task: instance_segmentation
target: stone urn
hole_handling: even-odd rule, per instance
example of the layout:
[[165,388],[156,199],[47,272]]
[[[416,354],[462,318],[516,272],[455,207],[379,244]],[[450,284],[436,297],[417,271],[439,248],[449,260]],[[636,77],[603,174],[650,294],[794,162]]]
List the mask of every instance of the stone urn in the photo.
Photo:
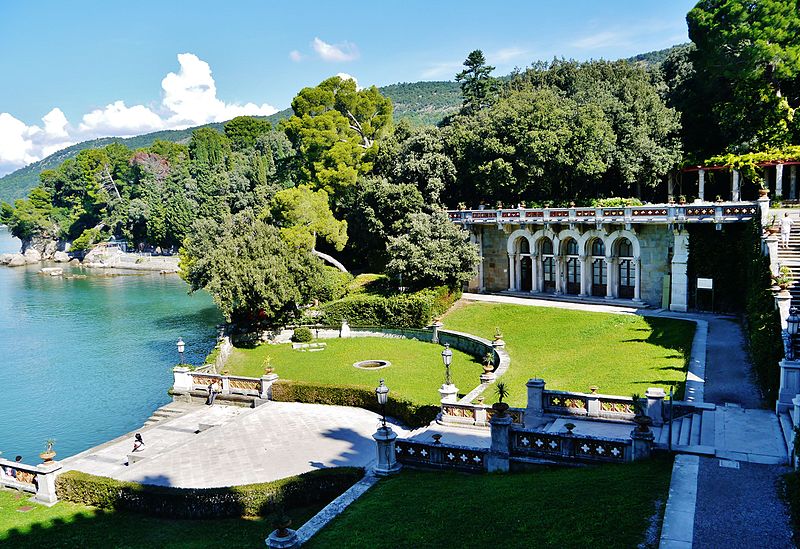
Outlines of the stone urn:
[[649,432],[649,426],[652,425],[652,418],[646,415],[637,415],[634,419],[634,421],[637,425],[637,430],[642,433]]
[[761,188],[757,191],[759,192],[759,197],[762,198],[766,197],[769,193],[769,189],[765,188]]
[[497,402],[492,404],[492,408],[496,413],[498,417],[504,417],[510,406],[504,402]]

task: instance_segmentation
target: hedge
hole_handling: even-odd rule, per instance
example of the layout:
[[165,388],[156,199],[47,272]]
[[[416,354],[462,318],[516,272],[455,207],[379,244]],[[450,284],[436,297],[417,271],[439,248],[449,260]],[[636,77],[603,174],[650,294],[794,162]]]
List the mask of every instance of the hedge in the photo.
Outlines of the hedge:
[[446,287],[432,288],[409,294],[398,294],[389,296],[358,294],[325,304],[321,306],[322,317],[318,320],[325,324],[336,325],[345,320],[353,326],[383,326],[401,328],[421,328],[429,325],[433,318],[444,313],[460,296],[460,292]]
[[[272,386],[272,400],[286,402],[297,402],[358,407],[378,413],[382,410],[377,402],[374,389],[354,386],[330,386],[284,380],[278,380]],[[386,415],[397,419],[412,428],[416,428],[425,426],[435,419],[440,410],[439,406],[418,404],[402,398],[397,398],[389,396],[386,406]]]
[[193,489],[166,487],[121,481],[76,471],[69,471],[59,476],[56,481],[57,496],[62,500],[107,509],[133,511],[162,517],[199,519],[233,517],[256,517],[284,511],[291,508],[332,501],[363,477],[363,469],[352,467],[341,467],[317,470],[271,482],[224,488]]

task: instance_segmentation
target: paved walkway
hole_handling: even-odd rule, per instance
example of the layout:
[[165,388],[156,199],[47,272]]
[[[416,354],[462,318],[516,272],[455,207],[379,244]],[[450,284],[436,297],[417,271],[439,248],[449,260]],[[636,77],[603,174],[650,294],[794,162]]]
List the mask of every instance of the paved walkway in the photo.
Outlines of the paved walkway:
[[[308,404],[271,402],[253,409],[222,406],[207,407],[201,405],[179,417],[161,422],[141,432],[148,447],[145,459],[128,466],[123,465],[132,446],[132,435],[112,442],[64,461],[65,467],[114,478],[166,486],[201,488],[231,486],[276,480],[320,468],[339,466],[369,467],[375,459],[375,445],[372,435],[379,424],[379,416],[361,408]],[[199,423],[222,423],[200,433],[195,433]],[[402,437],[409,433],[396,425],[392,428]]]

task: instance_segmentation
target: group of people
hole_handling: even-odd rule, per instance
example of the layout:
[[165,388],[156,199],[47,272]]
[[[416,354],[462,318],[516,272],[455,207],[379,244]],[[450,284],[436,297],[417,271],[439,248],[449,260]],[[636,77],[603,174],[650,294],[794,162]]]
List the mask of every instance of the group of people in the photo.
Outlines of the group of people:
[[[11,466],[0,468],[6,476],[16,479],[18,472],[16,468]],[[15,463],[20,463],[22,460],[22,456],[18,455],[14,458]]]

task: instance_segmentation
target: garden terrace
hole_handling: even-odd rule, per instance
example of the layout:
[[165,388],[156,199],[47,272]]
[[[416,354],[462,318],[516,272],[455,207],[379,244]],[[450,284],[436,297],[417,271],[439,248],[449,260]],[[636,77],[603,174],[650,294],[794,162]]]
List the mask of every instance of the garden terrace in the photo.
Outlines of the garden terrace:
[[[650,387],[662,387],[667,394],[672,386],[678,399],[682,396],[695,327],[693,322],[669,319],[503,304],[461,302],[442,319],[447,329],[468,331],[479,336],[491,337],[499,327],[512,363],[502,379],[511,392],[508,402],[517,406],[525,406],[525,383],[532,378],[544,378],[551,390],[587,392],[594,385],[605,395],[621,395],[642,394]],[[484,393],[488,403],[495,395],[491,389]]]

